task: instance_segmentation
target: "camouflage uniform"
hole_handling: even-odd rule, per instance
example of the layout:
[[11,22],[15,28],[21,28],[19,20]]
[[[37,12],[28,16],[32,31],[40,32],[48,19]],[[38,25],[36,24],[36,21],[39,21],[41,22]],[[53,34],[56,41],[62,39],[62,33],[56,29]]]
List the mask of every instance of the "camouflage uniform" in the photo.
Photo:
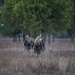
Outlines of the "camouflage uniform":
[[32,40],[29,36],[28,34],[25,38],[24,45],[27,49],[31,49],[32,41]]
[[41,53],[41,49],[42,51],[44,47],[43,37],[40,35],[38,36],[37,36],[34,42],[34,52],[38,54],[40,54]]

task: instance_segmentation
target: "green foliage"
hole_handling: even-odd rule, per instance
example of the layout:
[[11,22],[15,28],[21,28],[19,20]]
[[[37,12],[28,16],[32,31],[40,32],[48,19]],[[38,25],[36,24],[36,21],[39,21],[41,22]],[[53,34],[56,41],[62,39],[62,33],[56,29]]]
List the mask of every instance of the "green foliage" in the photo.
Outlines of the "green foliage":
[[47,34],[48,33],[55,34],[60,33],[70,28],[74,28],[72,27],[74,22],[72,22],[74,14],[73,12],[71,15],[71,11],[72,13],[74,9],[73,8],[74,2],[73,2],[70,0],[5,0],[4,3],[2,11],[2,19],[5,25],[5,29],[10,33],[14,32],[16,29],[20,29],[23,32],[28,31],[28,33],[32,34],[30,35],[36,34],[36,35],[42,31]]

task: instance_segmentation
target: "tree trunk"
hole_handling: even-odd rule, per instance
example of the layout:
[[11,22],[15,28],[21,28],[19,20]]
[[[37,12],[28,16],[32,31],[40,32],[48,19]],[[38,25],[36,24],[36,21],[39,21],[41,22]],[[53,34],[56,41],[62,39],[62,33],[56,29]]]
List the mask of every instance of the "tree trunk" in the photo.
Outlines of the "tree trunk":
[[51,41],[50,36],[49,34],[48,36],[48,45],[50,46]]
[[24,32],[23,34],[23,43],[25,40],[25,36],[26,36]]
[[13,36],[13,42],[15,42],[14,35]]
[[17,42],[17,35],[15,33],[15,42]]
[[13,36],[13,42],[17,42],[17,37],[15,33]]
[[53,36],[53,40],[52,40],[54,43],[54,33]]
[[18,35],[19,43],[21,41],[20,38],[20,34]]
[[72,32],[71,37],[71,41],[74,42],[74,34]]

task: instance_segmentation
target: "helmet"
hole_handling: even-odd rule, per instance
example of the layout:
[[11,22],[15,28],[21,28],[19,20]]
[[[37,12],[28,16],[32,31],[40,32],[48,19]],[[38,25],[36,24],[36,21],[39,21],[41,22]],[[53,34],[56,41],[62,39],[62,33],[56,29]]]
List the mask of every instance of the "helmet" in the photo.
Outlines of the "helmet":
[[40,34],[39,37],[42,37],[42,34]]
[[30,37],[28,36],[30,35],[26,35],[26,38]]

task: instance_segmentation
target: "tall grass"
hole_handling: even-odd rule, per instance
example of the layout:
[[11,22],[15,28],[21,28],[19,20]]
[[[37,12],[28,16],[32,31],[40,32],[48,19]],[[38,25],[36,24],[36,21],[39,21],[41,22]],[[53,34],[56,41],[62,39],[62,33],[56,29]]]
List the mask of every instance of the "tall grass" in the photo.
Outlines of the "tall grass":
[[25,52],[26,53],[22,52],[14,52],[16,53],[10,52],[10,53],[9,55],[9,51],[8,53],[4,55],[5,54],[1,54],[0,57],[1,57],[0,60],[0,75],[1,75],[2,72],[2,74],[6,73],[6,75],[8,75],[9,72],[9,75],[16,73],[20,73],[22,75],[70,75],[68,74],[73,75],[75,75],[74,70],[75,72],[75,57],[68,56],[68,57],[57,55],[56,56],[53,52],[53,55],[51,52],[45,53],[47,52],[43,52],[38,58],[35,54],[30,54],[30,56],[28,52],[28,54]]

